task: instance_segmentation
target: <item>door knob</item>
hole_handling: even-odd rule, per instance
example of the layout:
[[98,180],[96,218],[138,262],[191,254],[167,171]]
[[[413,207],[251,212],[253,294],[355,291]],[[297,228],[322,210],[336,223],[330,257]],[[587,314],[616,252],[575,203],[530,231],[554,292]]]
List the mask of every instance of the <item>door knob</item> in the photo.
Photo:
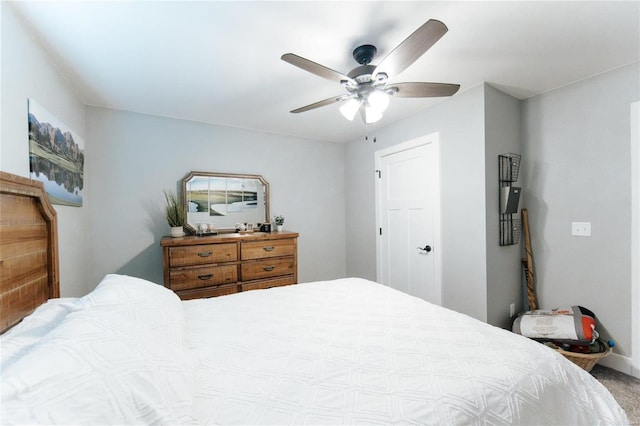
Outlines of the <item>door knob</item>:
[[430,253],[432,249],[431,246],[427,245],[426,244],[424,248],[420,247],[418,247],[418,249],[424,251],[428,253],[429,251]]

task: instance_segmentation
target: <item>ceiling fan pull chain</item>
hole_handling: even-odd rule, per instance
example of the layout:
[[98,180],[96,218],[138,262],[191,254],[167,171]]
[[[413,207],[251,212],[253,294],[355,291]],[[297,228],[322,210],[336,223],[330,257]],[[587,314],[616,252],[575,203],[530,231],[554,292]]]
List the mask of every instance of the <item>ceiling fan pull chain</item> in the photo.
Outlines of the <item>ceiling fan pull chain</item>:
[[[365,122],[365,134],[364,138],[366,142],[367,141],[369,140],[368,130],[369,128],[368,123]],[[376,143],[377,141],[377,137],[375,136],[373,136],[373,143]]]

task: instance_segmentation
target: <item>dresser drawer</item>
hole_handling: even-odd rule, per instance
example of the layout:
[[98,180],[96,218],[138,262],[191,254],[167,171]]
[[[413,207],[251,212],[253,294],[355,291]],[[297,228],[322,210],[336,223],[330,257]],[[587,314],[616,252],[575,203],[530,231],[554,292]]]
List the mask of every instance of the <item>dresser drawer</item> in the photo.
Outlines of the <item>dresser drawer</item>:
[[257,262],[243,263],[241,266],[242,281],[250,281],[265,278],[276,277],[293,274],[295,270],[295,263],[292,258],[284,258],[286,259],[269,260],[265,260]]
[[246,281],[292,274],[295,272],[295,263],[293,258],[283,258],[285,259],[267,260],[241,264],[241,271],[242,281]]
[[249,242],[243,242],[241,245],[241,259],[244,260],[258,259],[293,255],[296,251],[295,241],[292,239],[284,239],[280,240],[273,240]]
[[203,298],[214,297],[237,293],[239,290],[239,286],[235,284],[230,285],[224,285],[209,287],[205,287],[199,288],[180,291],[176,292],[179,297],[183,300],[187,300],[199,298]]
[[170,270],[170,285],[172,290],[177,291],[189,289],[235,283],[238,281],[237,270],[237,265],[225,265],[212,267],[208,267],[185,269],[174,269]]
[[283,277],[254,281],[247,283],[241,284],[241,291],[246,291],[260,289],[266,289],[274,287],[291,285],[297,283],[297,280],[295,276],[286,276],[288,277]]
[[169,248],[169,259],[170,267],[176,267],[208,264],[225,262],[237,260],[237,245],[234,243],[226,244],[194,245],[191,246],[173,247]]

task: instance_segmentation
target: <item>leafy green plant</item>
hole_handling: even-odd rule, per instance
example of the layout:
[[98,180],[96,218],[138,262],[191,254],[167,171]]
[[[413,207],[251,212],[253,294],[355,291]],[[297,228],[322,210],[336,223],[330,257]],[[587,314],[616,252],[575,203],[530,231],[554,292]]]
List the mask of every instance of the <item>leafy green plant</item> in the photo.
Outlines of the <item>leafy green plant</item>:
[[186,219],[186,214],[184,209],[179,201],[177,196],[174,192],[169,190],[165,190],[164,193],[166,204],[166,218],[168,223],[170,227],[181,227],[185,225]]
[[274,220],[276,224],[277,225],[282,226],[284,222],[285,218],[283,215],[278,215],[276,216],[275,216]]

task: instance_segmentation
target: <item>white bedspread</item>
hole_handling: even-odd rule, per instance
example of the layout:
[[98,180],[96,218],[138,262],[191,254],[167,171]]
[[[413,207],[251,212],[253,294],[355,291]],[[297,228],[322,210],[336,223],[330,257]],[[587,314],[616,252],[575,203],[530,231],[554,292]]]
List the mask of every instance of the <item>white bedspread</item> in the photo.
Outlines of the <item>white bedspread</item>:
[[252,291],[229,296],[183,302],[173,292],[148,281],[111,274],[87,297],[45,303],[31,316],[0,337],[0,424],[130,425],[135,424],[173,425],[192,424],[254,425],[263,424],[417,424],[422,425],[515,424],[627,424],[626,415],[605,388],[584,371],[543,345],[377,284],[357,278]]
[[303,284],[210,299],[184,302],[187,327],[186,342],[196,359],[196,387],[194,393],[194,418],[200,424],[455,424],[459,425],[478,424],[627,424],[626,415],[606,389],[591,376],[550,349],[522,337],[360,278]]

